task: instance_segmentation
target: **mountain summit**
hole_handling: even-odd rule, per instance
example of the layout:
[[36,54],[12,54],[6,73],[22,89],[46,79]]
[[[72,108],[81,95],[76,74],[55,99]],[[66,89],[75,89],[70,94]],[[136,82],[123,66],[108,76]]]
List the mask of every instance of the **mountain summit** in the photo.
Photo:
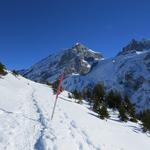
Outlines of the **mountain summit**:
[[57,79],[60,73],[63,72],[64,72],[65,76],[67,76],[73,74],[77,74],[84,75],[90,72],[91,70],[98,61],[104,57],[99,53],[93,51],[82,44],[78,43],[77,43],[68,49],[66,49],[55,55],[51,55],[48,57],[42,60],[31,67],[29,69],[20,71],[21,74],[26,77],[35,81],[41,82],[44,83],[48,81],[48,82],[52,82]]
[[144,39],[137,41],[139,40],[132,39],[131,41],[127,46],[123,47],[122,52],[118,53],[121,54],[125,54],[134,53],[142,51],[150,50],[150,40]]

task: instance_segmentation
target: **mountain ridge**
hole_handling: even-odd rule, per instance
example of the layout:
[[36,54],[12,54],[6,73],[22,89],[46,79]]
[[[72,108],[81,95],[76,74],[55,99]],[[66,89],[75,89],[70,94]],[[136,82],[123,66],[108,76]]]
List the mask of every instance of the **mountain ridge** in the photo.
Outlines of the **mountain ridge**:
[[[60,53],[56,55],[50,56],[43,61],[43,60],[38,63],[30,68],[21,75],[23,75],[28,78],[35,81],[44,83],[48,82],[52,82],[57,79],[61,72],[64,72],[65,76],[65,79],[63,83],[63,88],[67,90],[72,91],[76,89],[81,90],[86,90],[93,87],[96,83],[102,83],[106,87],[107,91],[111,90],[111,89],[119,91],[124,95],[128,95],[133,103],[135,103],[138,111],[142,110],[150,107],[150,94],[147,92],[150,91],[150,74],[149,76],[150,70],[150,40],[142,40],[140,41],[132,40],[128,45],[124,47],[118,55],[108,59],[104,59],[101,53],[94,52],[88,48],[83,45],[78,43],[68,49],[64,50]],[[46,63],[50,61],[50,63]]]

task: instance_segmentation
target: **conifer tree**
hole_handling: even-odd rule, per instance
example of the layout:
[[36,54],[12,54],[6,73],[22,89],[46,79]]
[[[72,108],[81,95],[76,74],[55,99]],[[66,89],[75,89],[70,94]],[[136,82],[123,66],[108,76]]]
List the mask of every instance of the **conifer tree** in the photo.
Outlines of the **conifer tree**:
[[126,109],[124,103],[122,103],[119,107],[118,112],[119,110],[119,117],[121,121],[125,121],[125,123],[128,119],[127,112],[126,114]]
[[87,99],[91,106],[92,100],[92,92],[89,88],[87,91]]
[[136,113],[134,105],[131,103],[128,97],[129,96],[125,96],[124,100],[125,104],[126,110],[128,114],[131,118],[130,117],[130,121],[135,122],[137,122]]
[[148,110],[145,110],[141,113],[140,118],[142,122],[143,127],[143,131],[146,132],[146,131],[150,131],[150,109],[146,109]]
[[106,102],[109,108],[114,108],[114,99],[113,101],[114,97],[114,93],[112,89],[108,94],[107,92],[106,98]]
[[79,98],[78,97],[78,91],[75,89],[72,93],[75,99]]
[[95,85],[95,86],[92,93],[92,98],[94,103],[93,108],[94,111],[97,112],[99,110],[100,104],[101,103],[104,101],[105,91],[104,90],[104,86],[102,84],[99,84]]
[[115,91],[115,93],[112,89],[106,96],[106,102],[109,108],[116,109],[118,109],[121,104],[122,98],[119,92]]
[[77,100],[78,100],[77,103],[82,103],[82,94],[75,89],[72,93],[76,101]]
[[52,84],[53,93],[56,94],[57,93],[57,89],[59,84],[59,80],[57,80],[53,83]]
[[109,118],[109,116],[106,105],[102,105],[101,107],[100,105],[99,111],[99,115],[101,119]]

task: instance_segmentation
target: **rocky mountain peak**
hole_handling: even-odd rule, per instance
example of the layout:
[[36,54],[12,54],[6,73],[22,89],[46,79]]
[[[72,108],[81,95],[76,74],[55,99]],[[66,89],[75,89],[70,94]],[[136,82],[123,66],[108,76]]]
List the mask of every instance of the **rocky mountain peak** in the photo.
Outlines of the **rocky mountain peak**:
[[78,42],[75,44],[74,44],[72,48],[75,49],[80,50],[78,51],[84,50],[88,50],[90,48],[88,48],[84,45]]
[[54,56],[50,57],[48,57],[42,60],[28,69],[20,72],[21,74],[30,79],[40,82],[44,82],[48,81],[53,82],[53,80],[57,79],[58,75],[63,71],[66,76],[69,75],[74,74],[72,73],[84,75],[90,72],[93,67],[97,64],[99,60],[103,58],[103,57],[100,53],[93,51],[82,44],[78,43],[77,43],[70,48],[62,51]]
[[94,51],[90,49],[84,45],[80,43],[75,43],[77,44],[73,45],[74,46],[70,49],[68,50],[72,50],[70,51],[76,55],[78,55],[78,56],[83,58],[84,59],[91,59],[89,58],[93,59],[91,58],[95,59],[99,60],[99,59],[103,58],[103,55],[99,52]]
[[140,51],[149,50],[150,48],[150,40],[144,39],[140,40],[132,39],[127,46],[123,47],[122,52],[119,53],[119,55],[122,54],[134,53],[138,51]]

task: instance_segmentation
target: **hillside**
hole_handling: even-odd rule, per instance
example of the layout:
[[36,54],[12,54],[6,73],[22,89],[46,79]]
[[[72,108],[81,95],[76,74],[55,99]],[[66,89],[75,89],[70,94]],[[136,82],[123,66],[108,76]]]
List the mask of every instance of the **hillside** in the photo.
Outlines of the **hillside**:
[[148,134],[142,133],[140,124],[134,123],[129,122],[125,123],[119,121],[117,116],[117,112],[109,110],[111,118],[107,120],[108,121],[99,119],[96,114],[89,109],[89,105],[85,102],[81,105],[74,102],[76,100],[67,98],[68,92],[64,91],[59,97],[58,102],[53,120],[50,120],[52,110],[55,98],[51,88],[45,85],[33,82],[24,78],[20,76],[16,77],[9,73],[5,76],[1,76],[0,81],[0,94],[1,92],[0,101],[0,149],[3,150],[45,150],[64,150],[68,149],[75,150],[137,150],[145,149],[143,150],[149,150],[150,144],[150,138]]

